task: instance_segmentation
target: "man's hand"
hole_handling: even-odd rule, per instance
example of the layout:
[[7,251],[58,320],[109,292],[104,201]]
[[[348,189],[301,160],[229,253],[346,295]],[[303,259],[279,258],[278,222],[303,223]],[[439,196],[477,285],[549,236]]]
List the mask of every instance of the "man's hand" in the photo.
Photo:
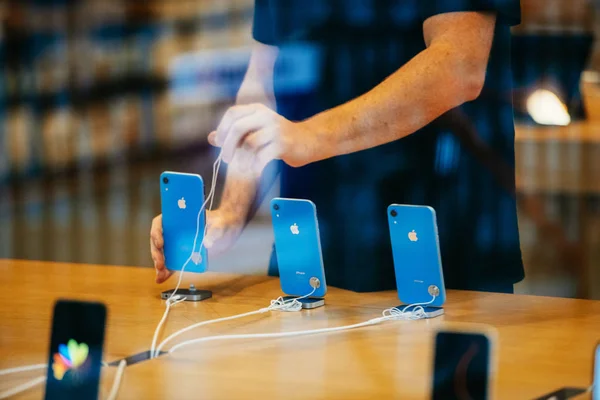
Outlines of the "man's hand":
[[164,242],[162,224],[162,214],[153,219],[151,228],[150,237],[151,256],[153,260],[156,273],[156,277],[155,279],[158,284],[165,282],[173,273],[167,269],[166,270],[164,252]]
[[260,174],[267,164],[273,160],[280,159],[290,166],[297,167],[305,165],[312,161],[319,148],[316,132],[312,131],[305,122],[293,122],[288,120],[262,104],[251,104],[231,107],[225,114],[217,129],[209,135],[209,142],[213,145],[222,148],[223,160],[229,164],[238,150],[246,154],[239,159],[246,159],[245,167],[250,167],[255,174]]
[[[238,215],[228,211],[215,210],[217,211],[206,211],[207,234],[205,239],[203,245],[208,251],[209,257],[213,257],[222,253],[229,249],[236,241],[242,232],[244,225],[244,219]],[[153,219],[150,237],[151,254],[156,272],[156,283],[160,284],[169,279],[173,272],[166,268],[164,253],[164,242],[162,224],[162,214]]]

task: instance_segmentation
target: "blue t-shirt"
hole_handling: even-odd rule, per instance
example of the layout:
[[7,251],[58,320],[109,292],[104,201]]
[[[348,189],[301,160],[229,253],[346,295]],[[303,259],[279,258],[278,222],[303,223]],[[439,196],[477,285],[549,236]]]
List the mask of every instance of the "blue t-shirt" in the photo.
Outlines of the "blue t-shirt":
[[[479,98],[449,112],[428,126],[403,139],[371,149],[322,161],[300,168],[281,165],[281,196],[311,199],[317,206],[327,280],[330,285],[357,291],[387,290],[395,287],[394,273],[386,210],[390,203],[429,205],[436,209],[446,287],[461,289],[479,289],[518,282],[524,277],[519,240],[515,194],[514,157],[514,132],[510,51],[510,26],[520,22],[520,4],[518,0],[256,0],[253,34],[257,41],[281,48],[275,70],[274,88],[279,113],[291,120],[301,120],[346,102],[370,90],[426,48],[422,26],[426,19],[440,13],[467,11],[492,11],[498,16],[484,88]],[[318,50],[319,57],[310,72],[318,78],[312,86],[290,86],[290,62],[286,49],[297,49],[299,44]],[[276,256],[271,257],[271,272],[276,273]],[[377,132],[363,132],[371,136]]]

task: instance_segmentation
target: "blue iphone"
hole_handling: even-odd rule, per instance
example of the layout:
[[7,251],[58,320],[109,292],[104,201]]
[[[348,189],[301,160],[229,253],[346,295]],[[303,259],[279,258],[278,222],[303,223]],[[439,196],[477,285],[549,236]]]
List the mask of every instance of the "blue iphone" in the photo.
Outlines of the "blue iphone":
[[433,208],[426,206],[404,205],[393,204],[388,207],[388,218],[395,273],[399,299],[405,304],[423,303],[431,301],[433,295],[437,296],[430,305],[434,307],[441,307],[444,303],[446,298],[435,212]]
[[181,271],[185,264],[185,271],[199,273],[205,272],[207,264],[207,253],[205,248],[200,246],[203,240],[205,225],[205,210],[200,211],[204,201],[204,189],[203,180],[199,175],[173,172],[164,172],[161,176],[161,202],[164,243],[165,265],[170,270]]
[[296,296],[303,296],[312,292],[311,279],[315,282],[314,278],[318,279],[319,285],[311,297],[324,297],[327,290],[321,248],[316,208],[315,204],[309,200],[274,198],[270,204],[275,242],[275,247],[282,291],[287,295]]

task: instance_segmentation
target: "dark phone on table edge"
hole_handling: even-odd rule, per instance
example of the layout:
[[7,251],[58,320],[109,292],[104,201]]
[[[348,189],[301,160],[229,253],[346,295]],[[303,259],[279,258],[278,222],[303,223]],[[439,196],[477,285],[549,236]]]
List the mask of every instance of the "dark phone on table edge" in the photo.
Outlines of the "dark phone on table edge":
[[491,345],[490,340],[485,334],[443,331],[436,334],[435,346],[432,400],[484,400],[490,398],[490,384],[489,380],[491,365],[490,361],[491,355]]
[[75,301],[61,300],[55,304],[54,309],[49,353],[45,396],[45,400],[64,399],[97,399],[98,397],[107,311],[104,304]]

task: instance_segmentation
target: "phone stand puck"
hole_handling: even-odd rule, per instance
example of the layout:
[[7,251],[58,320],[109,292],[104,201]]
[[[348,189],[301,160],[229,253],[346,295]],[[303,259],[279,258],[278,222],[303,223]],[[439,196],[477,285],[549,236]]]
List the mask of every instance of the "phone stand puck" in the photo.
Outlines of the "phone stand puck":
[[305,309],[312,309],[324,306],[325,302],[324,298],[307,298],[297,299],[297,296],[285,296],[283,301],[295,299],[302,304],[302,308]]
[[[440,307],[424,306],[419,306],[423,308],[425,315],[425,319],[435,318],[444,314],[444,308]],[[404,304],[394,307],[394,308],[400,311],[401,311],[409,305]],[[419,307],[418,305],[417,307],[413,307],[409,308],[406,312],[408,313],[414,311],[414,309]]]
[[[195,302],[204,300],[208,299],[212,297],[212,291],[208,290],[202,290],[196,289],[194,285],[190,285],[190,288],[177,290],[176,295],[183,297],[185,301],[190,301]],[[171,289],[161,293],[161,298],[166,301],[171,295],[175,289]]]

